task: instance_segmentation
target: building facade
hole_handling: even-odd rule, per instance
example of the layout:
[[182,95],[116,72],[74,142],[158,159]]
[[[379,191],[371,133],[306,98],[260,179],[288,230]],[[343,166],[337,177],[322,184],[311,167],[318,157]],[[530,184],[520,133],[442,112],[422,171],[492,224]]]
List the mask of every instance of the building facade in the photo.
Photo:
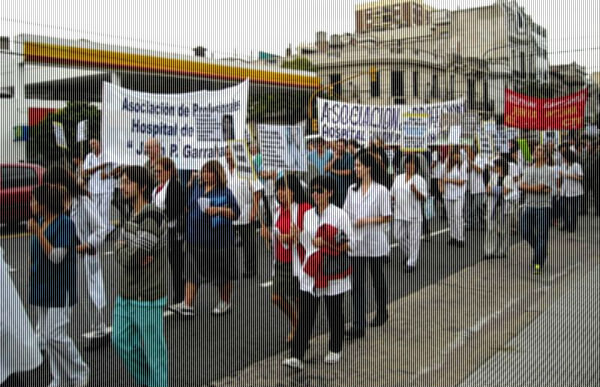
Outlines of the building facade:
[[[376,82],[371,82],[368,75],[340,84],[333,92],[345,99],[365,103],[401,103],[410,104],[441,101],[456,98],[464,98],[472,111],[478,111],[485,118],[495,117],[499,122],[504,112],[504,88],[516,89],[528,82],[543,84],[549,82],[549,68],[547,56],[547,34],[544,28],[533,21],[515,1],[500,0],[489,6],[457,10],[430,10],[429,23],[403,28],[391,28],[351,34],[332,35],[328,40],[324,32],[318,32],[315,44],[303,44],[298,47],[298,56],[309,58],[319,69],[318,74],[323,84],[335,82],[360,73],[368,73],[373,67],[377,74]],[[364,8],[378,3],[369,3],[361,6],[360,11]]]
[[355,7],[355,30],[357,34],[365,33],[375,31],[381,31],[406,27],[420,26],[429,24],[431,20],[431,12],[433,9],[425,4],[422,0],[381,0],[379,1],[371,2],[360,4]]

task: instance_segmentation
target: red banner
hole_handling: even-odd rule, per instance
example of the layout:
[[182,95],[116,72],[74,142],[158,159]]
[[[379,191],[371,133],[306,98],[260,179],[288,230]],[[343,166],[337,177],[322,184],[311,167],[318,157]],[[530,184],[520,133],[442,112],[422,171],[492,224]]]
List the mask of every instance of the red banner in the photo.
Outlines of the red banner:
[[588,88],[567,96],[557,98],[545,99],[531,97],[520,94],[505,88],[505,105],[504,122],[505,126],[513,127],[521,129],[548,130],[546,129],[559,130],[572,130],[584,128],[584,116],[586,103],[588,96]]

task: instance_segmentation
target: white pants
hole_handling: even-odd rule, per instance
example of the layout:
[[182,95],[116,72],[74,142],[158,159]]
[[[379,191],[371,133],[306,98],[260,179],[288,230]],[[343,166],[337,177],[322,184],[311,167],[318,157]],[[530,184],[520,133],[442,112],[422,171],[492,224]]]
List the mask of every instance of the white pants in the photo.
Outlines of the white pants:
[[419,254],[422,230],[422,221],[413,221],[395,220],[394,225],[394,235],[399,244],[402,254],[408,258],[407,266],[416,266]]
[[85,255],[83,259],[85,271],[86,287],[87,293],[91,302],[87,303],[89,308],[88,313],[88,317],[91,323],[92,329],[97,329],[104,328],[104,319],[102,315],[102,310],[106,305],[105,289],[104,284],[102,271],[98,255]]
[[112,196],[112,192],[107,193],[92,193],[92,200],[99,212],[100,217],[104,220],[108,227],[108,231],[111,232],[114,228],[110,219],[110,212]]
[[51,386],[65,386],[83,382],[89,378],[89,368],[84,362],[74,343],[67,333],[67,328],[70,322],[71,310],[69,306],[59,308],[53,308],[37,307],[36,309],[40,334],[45,343],[45,347],[53,379]]
[[460,241],[464,241],[464,225],[463,210],[464,198],[450,200],[444,199],[447,214],[449,227],[450,238]]

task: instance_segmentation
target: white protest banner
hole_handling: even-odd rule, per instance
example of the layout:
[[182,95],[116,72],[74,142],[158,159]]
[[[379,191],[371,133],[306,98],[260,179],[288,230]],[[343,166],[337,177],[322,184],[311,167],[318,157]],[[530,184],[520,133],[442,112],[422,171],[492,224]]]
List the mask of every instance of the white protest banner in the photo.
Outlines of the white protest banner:
[[499,153],[508,153],[509,151],[509,140],[507,137],[506,131],[503,129],[497,128],[496,133],[493,137],[493,138],[495,144],[496,152]]
[[496,132],[496,123],[493,121],[487,121],[483,123],[483,133],[487,135],[494,135]]
[[459,125],[451,125],[449,129],[448,140],[448,144],[451,145],[460,145],[461,141],[461,133],[462,127]]
[[256,178],[253,161],[247,146],[245,140],[229,140],[228,143],[232,156],[234,160],[236,172],[238,177],[243,180],[250,180],[254,181]]
[[216,159],[225,164],[224,156],[227,145],[226,140],[243,138],[245,130],[249,82],[247,80],[235,86],[215,91],[202,91],[178,94],[154,94],[129,90],[107,82],[103,84],[102,122],[101,135],[106,162],[130,165],[143,165],[147,159],[143,152],[144,142],[150,138],[156,138],[160,142],[164,155],[174,160],[177,169],[196,170],[209,160]]
[[480,152],[481,156],[488,160],[491,160],[495,154],[495,150],[493,138],[493,134],[485,133],[480,133],[477,135],[479,154]]
[[465,113],[464,99],[424,105],[367,105],[328,100],[318,98],[317,102],[318,110],[318,125],[320,135],[327,141],[342,139],[350,140],[354,139],[360,143],[366,143],[371,132],[373,137],[380,137],[386,145],[401,145],[402,114],[409,113],[425,114],[429,115],[428,130],[439,130],[441,115],[447,113]]
[[257,125],[257,132],[259,145],[263,160],[263,165],[265,169],[276,170],[299,171],[307,171],[307,157],[304,136],[304,125],[289,126],[279,125]]
[[412,113],[403,114],[403,132],[402,151],[407,152],[423,152],[427,151],[428,127],[428,114]]
[[510,140],[516,139],[520,136],[519,129],[510,127],[505,127],[504,130],[506,134],[507,139]]
[[542,145],[546,145],[551,143],[557,146],[561,143],[560,142],[561,138],[560,131],[554,131],[550,130],[548,131],[541,131],[540,136],[540,142]]
[[64,130],[62,123],[54,121],[53,122],[53,129],[56,142],[56,144],[59,148],[66,149],[68,148]]
[[88,139],[88,120],[82,120],[84,121],[80,121],[77,125],[76,132],[76,142],[80,142],[85,141]]

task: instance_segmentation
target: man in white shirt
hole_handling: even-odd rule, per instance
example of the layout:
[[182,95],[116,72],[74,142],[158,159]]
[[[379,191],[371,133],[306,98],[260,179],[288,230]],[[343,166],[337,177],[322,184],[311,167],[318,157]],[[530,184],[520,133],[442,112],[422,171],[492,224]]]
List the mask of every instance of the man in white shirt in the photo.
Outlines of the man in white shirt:
[[110,233],[115,229],[110,220],[110,209],[113,192],[116,184],[111,174],[113,168],[111,163],[105,162],[101,144],[97,139],[91,139],[90,144],[91,151],[86,157],[83,166],[83,172],[85,176],[89,178],[88,189],[91,194],[93,202],[98,210],[101,217],[106,223]]
[[466,161],[468,166],[469,190],[466,195],[466,217],[465,215],[466,230],[485,230],[485,186],[483,177],[483,173],[485,168],[485,161],[482,156],[478,153],[475,146],[467,151],[467,156]]
[[235,162],[229,148],[227,148],[225,153],[227,164],[226,172],[227,174],[227,186],[232,192],[237,202],[240,209],[240,217],[233,223],[235,230],[239,233],[242,243],[244,254],[244,278],[250,278],[256,276],[256,265],[255,228],[255,223],[258,218],[258,205],[262,199],[263,186],[258,179],[253,181],[243,180],[239,178],[235,169]]

